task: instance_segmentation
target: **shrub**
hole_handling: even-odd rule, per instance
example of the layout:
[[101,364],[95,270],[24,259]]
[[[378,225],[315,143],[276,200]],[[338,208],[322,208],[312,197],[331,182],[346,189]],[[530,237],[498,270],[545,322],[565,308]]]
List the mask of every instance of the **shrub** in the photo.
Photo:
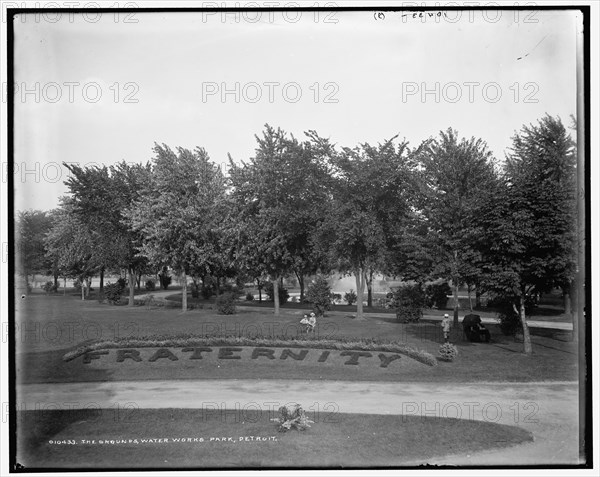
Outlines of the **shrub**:
[[425,304],[425,299],[424,294],[419,284],[407,285],[401,287],[393,293],[391,301],[393,306],[396,310],[397,321],[405,322],[418,321],[422,316],[422,310]]
[[73,283],[73,285],[74,289],[78,292],[81,292],[82,284],[81,280],[80,279],[76,279]]
[[352,288],[349,292],[345,293],[344,298],[348,305],[353,305],[357,300],[357,295],[356,293]]
[[147,291],[151,291],[155,290],[156,286],[155,281],[150,279],[151,280],[147,280],[145,284],[145,287]]
[[453,361],[458,354],[458,350],[454,344],[448,343],[443,343],[439,348],[439,355],[442,360],[447,361]]
[[216,302],[217,310],[219,314],[228,315],[235,314],[236,312],[235,301],[235,297],[233,293],[228,292],[218,296]]
[[330,296],[331,304],[336,304],[336,303],[341,301],[342,299],[342,295],[338,293],[331,293]]
[[425,290],[426,305],[429,307],[435,306],[439,309],[445,309],[448,301],[448,294],[451,294],[452,290],[449,285],[445,282],[438,284],[431,284],[426,287]]
[[106,298],[110,304],[119,304],[121,296],[124,290],[124,289],[120,284],[118,280],[117,283],[109,283],[104,286],[104,294]]
[[248,292],[245,297],[245,300],[248,301],[253,301],[254,299],[254,295],[250,292]]
[[48,281],[43,285],[41,287],[46,293],[47,294],[51,292],[56,292],[57,290],[57,288],[52,281]]
[[[278,292],[280,305],[284,305],[289,299],[289,294],[287,289],[281,286],[279,286]],[[274,288],[272,282],[267,282],[264,287],[264,290],[268,297],[269,301],[274,301]]]
[[327,279],[319,274],[309,286],[306,295],[306,300],[308,303],[312,303],[314,311],[317,316],[323,316],[325,312],[330,309],[331,301],[331,290]]

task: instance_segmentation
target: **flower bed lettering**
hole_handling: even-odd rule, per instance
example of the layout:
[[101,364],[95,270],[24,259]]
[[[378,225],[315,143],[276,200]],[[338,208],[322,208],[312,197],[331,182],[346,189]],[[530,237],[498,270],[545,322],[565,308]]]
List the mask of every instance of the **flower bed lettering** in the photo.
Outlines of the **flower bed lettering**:
[[[400,359],[402,355],[394,353],[379,353],[374,356],[371,352],[350,350],[338,351],[324,351],[316,349],[287,348],[245,347],[221,347],[217,348],[209,347],[164,348],[132,348],[88,351],[82,355],[83,363],[89,364],[97,360],[108,360],[123,363],[135,363],[144,361],[153,362],[173,362],[181,360],[197,360],[212,359],[217,361],[222,360],[257,360],[262,362],[275,361],[295,362],[302,361],[313,361],[319,363],[330,363],[335,360],[344,365],[358,366],[364,363],[377,364],[382,368],[387,368],[392,363]],[[144,358],[141,350],[145,350],[148,357]]]

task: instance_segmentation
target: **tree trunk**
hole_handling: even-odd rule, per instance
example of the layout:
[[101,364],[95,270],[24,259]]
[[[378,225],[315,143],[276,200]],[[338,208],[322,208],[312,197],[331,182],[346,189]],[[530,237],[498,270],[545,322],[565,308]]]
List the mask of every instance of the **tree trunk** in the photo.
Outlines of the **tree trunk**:
[[85,285],[86,291],[85,293],[87,298],[89,298],[90,291],[91,285],[91,277],[87,277],[86,280]]
[[525,311],[525,301],[524,292],[522,292],[520,298],[519,314],[523,330],[523,352],[527,355],[532,355],[532,347],[530,334],[526,318]]
[[300,303],[304,303],[304,275],[295,271],[296,276],[297,276],[300,289],[300,297],[299,299]]
[[476,304],[476,308],[481,308],[481,294],[478,287],[475,291]]
[[140,271],[137,277],[137,287],[138,291],[140,291],[141,285],[141,283],[142,271]]
[[215,286],[216,295],[219,296],[220,294],[220,278],[217,274],[216,279],[216,288]]
[[85,287],[84,280],[82,279],[80,280],[81,286],[81,298],[83,302],[85,299]]
[[135,275],[133,267],[129,267],[128,270],[129,293],[129,295],[128,306],[132,307],[136,304],[134,302],[135,282]]
[[273,287],[273,291],[274,297],[273,295],[274,303],[274,314],[277,316],[281,315],[280,314],[279,291],[279,279],[276,277],[273,281],[272,279]]
[[53,276],[54,280],[54,293],[57,293],[58,287],[58,273],[55,269]]
[[367,284],[367,307],[371,308],[373,306],[372,299],[372,288],[373,272],[374,271],[370,270],[368,275]]
[[257,287],[259,295],[259,303],[263,302],[262,301],[262,285],[259,278],[256,279],[257,283]]
[[100,276],[99,291],[102,292],[104,288],[104,276],[105,270],[103,267],[100,272]]
[[454,300],[454,307],[453,324],[455,328],[456,330],[459,324],[459,302],[458,295],[459,287],[458,280],[454,278],[453,277],[454,294],[453,292]]
[[473,306],[471,292],[472,288],[470,284],[468,286],[467,284],[468,296],[470,311],[473,312]]
[[357,268],[354,272],[355,274],[357,290],[357,310],[356,319],[360,321],[365,320],[363,312],[363,306],[364,288],[366,280],[366,274],[362,268]]
[[185,271],[183,271],[182,274],[182,312],[187,312],[187,276]]
[[68,278],[64,277],[64,284],[63,291],[63,295],[66,296],[67,279]]

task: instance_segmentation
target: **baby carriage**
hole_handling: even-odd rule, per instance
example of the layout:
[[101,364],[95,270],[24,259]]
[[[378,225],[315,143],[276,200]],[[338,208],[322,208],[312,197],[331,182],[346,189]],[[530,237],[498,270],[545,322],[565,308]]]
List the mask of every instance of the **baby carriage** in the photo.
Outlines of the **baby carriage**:
[[470,314],[465,316],[462,322],[463,328],[463,335],[472,342],[479,342],[483,341],[488,342],[490,341],[491,337],[489,330],[482,324],[481,317],[475,314]]

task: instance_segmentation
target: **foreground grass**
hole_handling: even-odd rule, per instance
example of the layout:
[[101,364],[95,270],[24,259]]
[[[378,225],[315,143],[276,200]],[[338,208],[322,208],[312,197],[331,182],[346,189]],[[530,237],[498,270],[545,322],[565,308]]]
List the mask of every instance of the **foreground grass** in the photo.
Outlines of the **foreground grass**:
[[[408,462],[426,462],[430,459],[452,454],[471,454],[488,449],[506,447],[532,441],[532,434],[518,427],[479,421],[430,417],[327,413],[306,413],[315,423],[306,431],[277,432],[277,424],[270,421],[273,412],[186,409],[135,410],[120,414],[111,409],[100,410],[36,412],[23,410],[17,414],[20,439],[17,448],[17,461],[28,470],[39,468],[55,469],[76,468],[195,468],[326,467],[333,468],[401,466]],[[141,443],[141,439],[163,439],[163,441]],[[49,441],[70,442],[75,444],[50,444]],[[191,442],[177,441],[173,439],[192,438]],[[203,438],[204,442],[193,442],[193,438]],[[257,442],[256,436],[267,440]],[[100,444],[100,440],[115,441]]]

